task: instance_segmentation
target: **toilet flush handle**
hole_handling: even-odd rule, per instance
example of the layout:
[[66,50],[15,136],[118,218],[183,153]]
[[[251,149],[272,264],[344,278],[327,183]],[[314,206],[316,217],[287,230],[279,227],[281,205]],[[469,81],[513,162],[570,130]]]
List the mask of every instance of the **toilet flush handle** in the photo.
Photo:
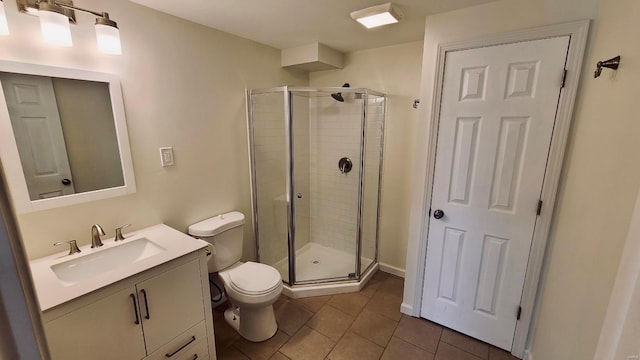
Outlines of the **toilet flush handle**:
[[205,249],[207,257],[216,254],[216,250],[214,246],[212,244],[208,244],[207,248]]

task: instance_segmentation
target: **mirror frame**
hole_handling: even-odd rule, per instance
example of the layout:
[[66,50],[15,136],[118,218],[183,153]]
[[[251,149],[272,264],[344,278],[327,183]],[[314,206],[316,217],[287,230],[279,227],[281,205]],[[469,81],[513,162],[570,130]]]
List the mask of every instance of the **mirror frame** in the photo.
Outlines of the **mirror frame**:
[[20,158],[3,89],[0,85],[0,157],[4,165],[13,205],[17,213],[21,214],[88,202],[98,200],[135,193],[136,187],[131,154],[121,87],[120,82],[115,75],[90,71],[0,60],[0,71],[23,74],[74,79],[108,83],[116,133],[124,181],[124,185],[116,187],[85,192],[50,198],[37,200],[30,199]]

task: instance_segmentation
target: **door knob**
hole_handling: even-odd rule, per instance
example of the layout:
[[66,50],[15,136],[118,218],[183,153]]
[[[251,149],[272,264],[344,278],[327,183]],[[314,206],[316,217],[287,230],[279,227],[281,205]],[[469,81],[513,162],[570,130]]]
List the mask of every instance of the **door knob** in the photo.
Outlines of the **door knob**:
[[71,184],[71,180],[66,178],[64,179],[62,179],[61,182],[63,185],[67,186]]
[[435,219],[441,219],[444,215],[444,214],[443,210],[439,209],[438,209],[436,210],[435,210],[433,215]]

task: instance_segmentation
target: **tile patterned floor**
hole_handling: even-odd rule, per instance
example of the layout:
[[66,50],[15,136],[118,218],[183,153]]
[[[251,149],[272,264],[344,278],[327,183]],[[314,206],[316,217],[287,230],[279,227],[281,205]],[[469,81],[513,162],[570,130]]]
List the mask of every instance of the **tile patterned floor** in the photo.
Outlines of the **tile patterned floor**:
[[345,360],[356,359],[409,360],[413,359],[428,360],[516,360],[509,353],[426,320],[411,317],[400,313],[403,279],[379,271],[365,288],[358,293],[297,299],[292,299],[282,296],[274,305],[279,328],[275,336],[263,343],[251,343],[241,338],[223,319],[224,304],[213,311],[218,360],[258,360],[263,359],[290,360]]

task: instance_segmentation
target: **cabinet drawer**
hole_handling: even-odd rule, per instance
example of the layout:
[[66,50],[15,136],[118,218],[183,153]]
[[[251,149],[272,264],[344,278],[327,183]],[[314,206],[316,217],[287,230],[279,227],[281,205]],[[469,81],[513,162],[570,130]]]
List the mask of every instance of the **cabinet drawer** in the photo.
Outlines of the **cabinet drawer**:
[[[202,341],[190,348],[184,350],[180,352],[181,356],[176,359],[180,360],[204,360],[209,358],[208,353],[207,341],[203,339]],[[178,354],[174,355],[178,357]]]
[[[162,346],[156,351],[144,359],[147,360],[180,360],[193,359],[194,355],[198,354],[198,360],[208,356],[206,330],[205,322],[203,321],[186,331],[172,340],[168,343]],[[172,355],[168,358],[167,354]],[[171,326],[169,323],[167,326]]]

